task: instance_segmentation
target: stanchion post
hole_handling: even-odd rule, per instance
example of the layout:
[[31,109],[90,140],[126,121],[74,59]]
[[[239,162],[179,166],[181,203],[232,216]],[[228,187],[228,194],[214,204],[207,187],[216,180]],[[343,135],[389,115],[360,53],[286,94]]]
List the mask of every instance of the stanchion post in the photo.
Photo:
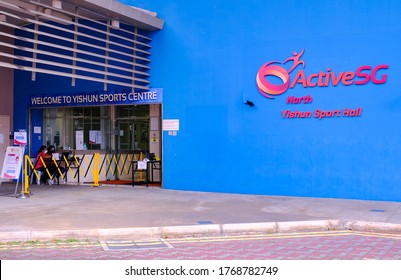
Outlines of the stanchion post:
[[24,168],[24,194],[26,195],[30,195],[29,187],[29,183],[28,168],[28,164],[29,156],[27,155],[25,155]]
[[[27,185],[28,184],[27,180],[28,181],[26,173],[27,173],[27,161],[26,156],[23,157],[24,161],[24,170],[21,169],[22,180],[21,185],[21,192],[18,196],[17,194],[16,197],[22,199],[29,198],[30,196]],[[21,146],[21,149],[22,147],[24,152],[25,150],[25,146]],[[17,187],[18,185],[18,180],[17,182]],[[25,152],[21,153],[24,154],[24,153]]]
[[99,167],[100,155],[99,153],[95,153],[94,155],[93,170],[93,176],[94,182],[92,186],[93,187],[98,187],[100,186],[99,182],[100,172]]

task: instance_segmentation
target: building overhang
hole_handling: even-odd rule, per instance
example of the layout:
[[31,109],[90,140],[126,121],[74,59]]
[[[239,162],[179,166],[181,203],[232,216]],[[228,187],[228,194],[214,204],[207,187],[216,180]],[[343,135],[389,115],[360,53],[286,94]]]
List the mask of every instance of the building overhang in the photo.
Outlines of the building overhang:
[[[61,19],[65,19],[71,17],[71,15],[76,14],[84,18],[96,20],[109,20],[133,26],[146,31],[153,31],[162,30],[164,22],[162,19],[158,18],[156,13],[139,8],[123,4],[114,0],[0,0],[0,16],[3,9],[7,12],[11,9],[13,13],[18,14],[18,10],[9,5],[13,5],[28,10],[49,12],[53,15]],[[23,15],[19,20],[11,19],[13,23],[20,26],[25,24]]]
[[162,29],[164,22],[162,19],[158,18],[156,13],[148,11],[138,8],[126,5],[116,1],[112,0],[65,0],[61,2],[69,3],[74,6],[80,6],[88,10],[92,11],[109,19],[118,20],[125,23],[139,28],[145,30],[153,31]]

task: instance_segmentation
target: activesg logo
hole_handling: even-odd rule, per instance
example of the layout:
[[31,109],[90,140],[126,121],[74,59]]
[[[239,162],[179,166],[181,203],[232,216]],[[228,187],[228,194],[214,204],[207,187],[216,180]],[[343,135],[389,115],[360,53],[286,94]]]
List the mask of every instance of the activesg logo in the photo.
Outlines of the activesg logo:
[[[354,71],[345,71],[337,72],[330,68],[325,71],[321,71],[318,73],[314,73],[306,75],[304,71],[306,64],[301,58],[304,53],[304,48],[300,53],[294,52],[293,55],[281,62],[275,61],[271,61],[264,64],[259,70],[256,76],[256,82],[258,89],[262,95],[268,98],[273,98],[284,93],[288,90],[298,86],[306,88],[336,86],[340,84],[347,86],[354,85],[362,85],[366,84],[370,81],[375,84],[381,84],[385,83],[388,75],[381,73],[389,67],[385,64],[378,65],[374,67],[366,65],[360,66]],[[279,83],[273,83],[268,80],[269,75],[278,78]],[[292,73],[298,66],[302,66],[300,70],[294,74]],[[290,77],[290,73],[293,78],[292,80]]]

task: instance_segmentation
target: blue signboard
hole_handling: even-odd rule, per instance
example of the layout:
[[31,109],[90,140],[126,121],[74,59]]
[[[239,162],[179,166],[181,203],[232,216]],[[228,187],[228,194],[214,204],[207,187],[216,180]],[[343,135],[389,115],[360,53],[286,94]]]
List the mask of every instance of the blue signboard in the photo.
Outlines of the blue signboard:
[[29,98],[28,107],[33,107],[37,108],[42,107],[52,107],[75,106],[116,105],[141,104],[149,104],[162,103],[163,97],[163,88],[154,88],[147,91],[139,92],[90,92],[66,94],[44,95],[34,95]]

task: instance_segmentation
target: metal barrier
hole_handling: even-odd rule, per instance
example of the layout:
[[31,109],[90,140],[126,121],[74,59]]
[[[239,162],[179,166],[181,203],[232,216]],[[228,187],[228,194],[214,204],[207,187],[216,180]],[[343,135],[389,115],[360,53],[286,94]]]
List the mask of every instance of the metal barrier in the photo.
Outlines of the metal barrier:
[[[142,160],[143,156],[142,152],[137,153],[132,153],[132,158],[130,154],[118,154],[112,153],[107,155],[106,153],[100,166],[100,169],[103,173],[106,178],[109,175],[113,177],[117,177],[123,175],[129,175],[133,167],[132,165],[132,161]],[[143,174],[140,175],[143,176]],[[113,167],[114,164],[114,169]]]
[[[66,171],[70,170],[70,166],[71,164],[69,160],[64,156],[62,156],[62,159],[56,160],[55,158],[51,158],[46,165],[46,161],[41,157],[39,159],[41,162],[44,168],[44,172],[46,172],[49,178],[51,178],[56,174],[50,174],[49,166],[52,165],[56,167],[56,172],[59,173],[60,177],[64,180],[66,176],[66,172],[62,172],[62,169],[66,168]],[[25,168],[24,168],[25,181],[29,183],[29,178],[32,176],[36,176],[37,181],[40,181],[40,176],[38,170],[35,169],[36,161],[35,164],[34,164],[27,154],[25,157]],[[30,169],[31,171],[29,175],[27,174],[29,170],[28,168],[28,164],[29,162]],[[66,166],[61,166],[61,164],[63,164]]]
[[[135,152],[127,154],[117,154],[113,153],[103,154],[96,153],[89,155],[85,154],[77,155],[67,158],[63,155],[60,159],[56,160],[54,157],[49,161],[40,158],[42,164],[47,175],[51,180],[57,172],[59,176],[63,181],[67,179],[68,175],[79,183],[81,178],[93,179],[93,183],[92,186],[96,187],[100,186],[101,177],[108,179],[109,177],[118,178],[125,175],[128,179],[132,173],[133,161],[139,161],[143,159],[143,152]],[[26,154],[24,165],[24,186],[23,193],[29,193],[29,186],[33,175],[39,183],[41,175],[35,168],[36,163]],[[144,171],[138,171],[139,175],[139,180],[144,180]],[[51,174],[50,164],[56,167],[55,173]]]

